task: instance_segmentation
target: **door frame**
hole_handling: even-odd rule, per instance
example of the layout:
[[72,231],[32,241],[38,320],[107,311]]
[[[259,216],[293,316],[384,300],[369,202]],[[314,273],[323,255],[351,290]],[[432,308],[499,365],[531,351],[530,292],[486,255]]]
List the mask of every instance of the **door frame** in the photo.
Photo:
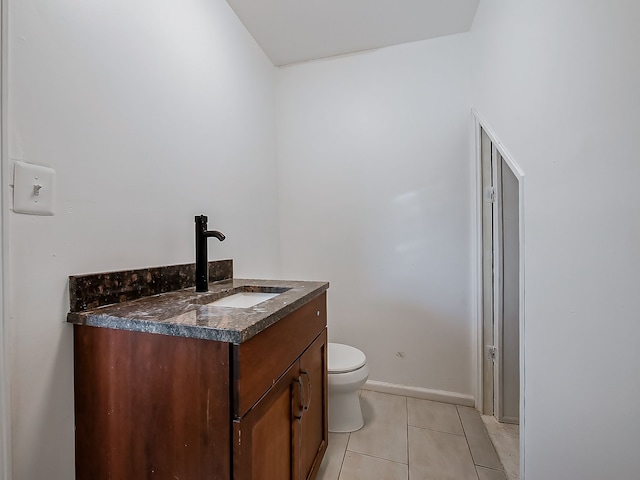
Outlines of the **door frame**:
[[[495,215],[495,204],[487,205],[485,195],[488,193],[485,186],[487,182],[493,184],[493,146],[486,132],[480,131],[480,181],[482,190],[480,227],[481,243],[481,264],[482,285],[481,292],[482,298],[480,302],[483,318],[494,318],[494,311],[496,303],[494,296],[494,288],[487,289],[488,284],[493,285],[494,248],[495,238],[493,226],[493,219]],[[495,384],[495,368],[487,368],[494,363],[489,363],[489,353],[487,349],[487,343],[494,344],[495,330],[493,323],[489,327],[484,321],[480,331],[482,353],[481,357],[482,365],[480,369],[482,386],[481,397],[479,401],[479,409],[481,413],[494,412],[495,406],[494,402],[495,396],[493,388],[487,390],[486,386]],[[489,220],[491,220],[492,228],[488,229]],[[487,249],[490,241],[492,249]],[[489,161],[485,162],[486,157]]]
[[503,197],[501,188],[502,182],[502,157],[492,137],[486,132],[491,142],[492,184],[495,189],[495,199],[492,205],[493,215],[492,245],[493,251],[492,257],[493,273],[492,295],[493,299],[493,345],[497,352],[493,365],[493,416],[499,419],[502,406],[503,366],[503,346],[502,337],[504,321],[504,297],[503,293],[504,281],[504,244],[502,240],[503,236]]
[[7,8],[8,0],[0,0],[0,240],[0,367],[0,480],[11,480],[11,456],[10,451],[11,445],[9,403],[9,370],[8,366],[9,358],[8,353],[9,341],[8,276],[9,272],[8,263],[9,253],[8,218],[8,207],[10,199],[8,154],[7,129],[8,122],[7,83],[8,10]]
[[488,123],[476,109],[472,109],[473,147],[472,157],[473,161],[473,216],[474,248],[472,252],[473,285],[472,294],[475,298],[473,305],[475,317],[474,327],[476,342],[475,358],[476,362],[476,409],[482,412],[483,406],[483,360],[484,356],[483,329],[483,286],[482,267],[483,257],[482,234],[482,207],[483,202],[481,156],[481,130],[484,130],[496,149],[518,180],[519,214],[519,349],[520,359],[519,363],[520,377],[520,479],[525,480],[525,465],[526,395],[526,355],[524,338],[525,334],[525,217],[524,212],[525,174],[511,156]]

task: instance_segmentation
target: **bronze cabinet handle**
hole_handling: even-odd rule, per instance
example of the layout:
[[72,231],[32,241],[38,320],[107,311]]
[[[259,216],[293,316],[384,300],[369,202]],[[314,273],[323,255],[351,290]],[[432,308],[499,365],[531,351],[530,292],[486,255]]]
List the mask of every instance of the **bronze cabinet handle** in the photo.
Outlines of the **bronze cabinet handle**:
[[303,405],[304,411],[308,410],[311,402],[311,383],[309,375],[307,371],[302,371],[301,374],[301,378],[303,375],[306,379],[307,388],[306,389],[307,391],[306,400]]
[[294,380],[297,383],[298,387],[297,402],[296,402],[298,409],[298,413],[294,414],[294,418],[297,420],[301,420],[304,412],[304,403],[301,402],[304,396],[304,388],[303,383],[300,376]]

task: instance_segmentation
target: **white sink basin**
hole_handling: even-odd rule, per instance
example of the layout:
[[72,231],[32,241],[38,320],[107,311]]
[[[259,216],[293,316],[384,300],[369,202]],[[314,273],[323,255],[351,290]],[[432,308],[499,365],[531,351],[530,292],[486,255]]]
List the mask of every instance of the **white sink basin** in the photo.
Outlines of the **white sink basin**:
[[280,293],[250,292],[240,292],[235,294],[234,294],[209,303],[206,305],[213,306],[229,307],[240,308],[249,308],[279,295]]

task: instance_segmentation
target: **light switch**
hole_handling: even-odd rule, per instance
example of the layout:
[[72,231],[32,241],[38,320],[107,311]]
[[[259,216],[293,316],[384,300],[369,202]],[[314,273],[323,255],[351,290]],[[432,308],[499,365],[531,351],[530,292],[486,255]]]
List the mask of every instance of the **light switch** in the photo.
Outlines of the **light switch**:
[[15,162],[14,172],[13,209],[16,213],[51,216],[53,213],[55,186],[55,171],[50,168],[34,165],[22,162]]

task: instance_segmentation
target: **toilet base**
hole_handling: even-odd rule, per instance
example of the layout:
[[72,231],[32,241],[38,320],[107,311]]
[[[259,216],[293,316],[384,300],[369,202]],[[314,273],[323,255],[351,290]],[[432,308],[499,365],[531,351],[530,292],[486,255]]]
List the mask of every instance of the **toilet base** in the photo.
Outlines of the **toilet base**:
[[356,431],[363,427],[364,423],[359,397],[358,390],[348,392],[333,393],[329,395],[328,416],[328,428],[329,432],[340,433],[346,433]]

